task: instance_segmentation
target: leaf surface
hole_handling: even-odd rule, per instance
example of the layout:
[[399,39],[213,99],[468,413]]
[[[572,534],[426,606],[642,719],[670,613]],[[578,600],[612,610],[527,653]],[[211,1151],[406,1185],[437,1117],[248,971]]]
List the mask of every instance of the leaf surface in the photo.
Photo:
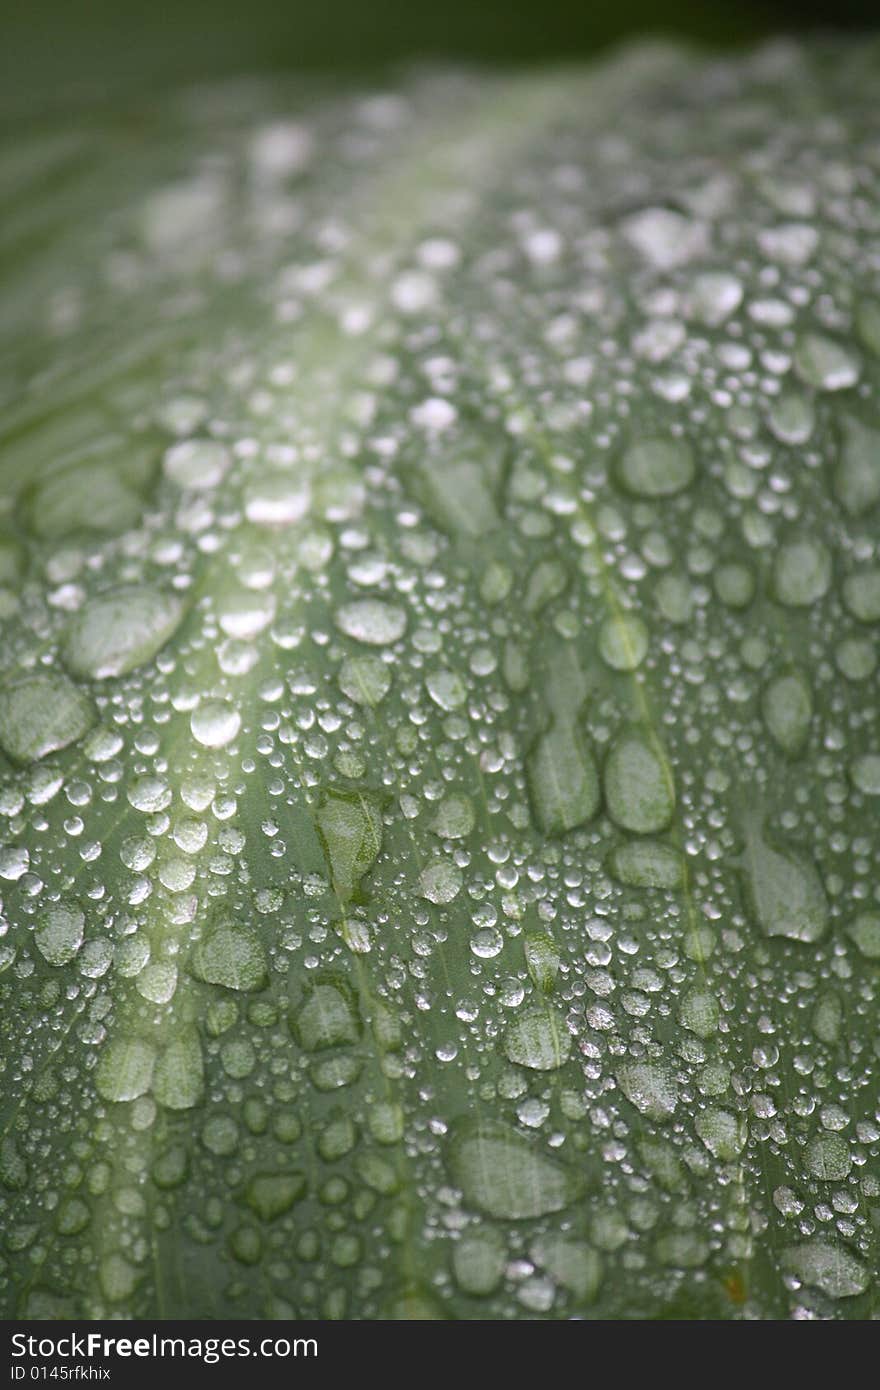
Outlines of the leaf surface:
[[877,624],[880,619],[880,317],[876,44],[773,47],[727,62],[645,47],[595,69],[532,76],[418,73],[381,90],[340,91],[283,79],[195,89],[60,133],[22,124],[0,149],[5,218],[0,240],[0,730],[2,1311],[32,1317],[872,1317],[880,1209]]

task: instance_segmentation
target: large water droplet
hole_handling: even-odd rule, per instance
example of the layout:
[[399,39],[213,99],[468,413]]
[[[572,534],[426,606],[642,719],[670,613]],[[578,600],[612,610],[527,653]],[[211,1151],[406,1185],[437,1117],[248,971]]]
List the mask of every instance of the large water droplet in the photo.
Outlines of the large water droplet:
[[655,833],[666,828],[671,821],[675,805],[675,795],[671,771],[654,738],[638,728],[632,727],[619,734],[614,740],[606,758],[603,773],[606,803],[609,815],[621,828],[639,833]]
[[268,980],[265,954],[258,935],[253,929],[221,917],[210,925],[196,947],[193,962],[194,973],[203,981],[230,989],[244,991],[255,991],[263,988]]
[[769,733],[781,750],[791,757],[797,756],[804,749],[809,733],[813,709],[811,686],[805,674],[798,670],[790,670],[771,679],[762,694],[761,711]]
[[0,689],[0,747],[14,762],[27,763],[61,750],[80,739],[97,721],[96,711],[88,697],[63,675],[34,674],[22,678]]
[[144,586],[130,586],[90,599],[70,622],[61,645],[62,661],[73,674],[83,678],[100,679],[125,675],[151,659],[176,631],[184,612],[183,604],[177,597],[161,590]]
[[616,466],[616,478],[622,488],[633,496],[653,499],[673,496],[688,487],[694,478],[695,464],[692,450],[684,440],[672,437],[652,437],[639,440],[629,445],[618,458]]
[[870,1286],[871,1276],[866,1266],[839,1243],[820,1238],[815,1238],[784,1249],[782,1253],[782,1265],[784,1270],[805,1285],[819,1290],[832,1298],[845,1298],[859,1296]]
[[831,584],[832,572],[832,557],[825,544],[812,536],[780,545],[775,558],[773,578],[775,597],[786,606],[805,607],[816,602],[826,594]]
[[533,811],[539,827],[547,834],[558,835],[573,829],[593,817],[599,809],[600,795],[598,774],[595,761],[583,737],[573,724],[558,722],[539,738],[526,759],[526,772]]
[[553,1070],[563,1065],[571,1050],[571,1037],[562,1015],[550,1007],[543,1009],[532,1009],[513,1019],[506,1032],[504,1042],[504,1051],[509,1060],[521,1066],[540,1071]]
[[390,645],[399,640],[406,628],[406,612],[401,608],[373,598],[344,604],[336,612],[336,625],[345,635],[364,644],[380,646]]
[[207,748],[220,748],[231,742],[239,732],[241,725],[241,715],[228,701],[217,699],[204,700],[192,713],[190,720],[191,732],[198,743]]
[[765,840],[756,822],[749,820],[746,830],[746,850],[741,862],[748,904],[759,926],[770,936],[779,936],[806,943],[818,942],[828,927],[828,907],[823,885],[813,864],[800,851],[773,848]]
[[329,787],[322,794],[315,811],[315,821],[335,892],[342,901],[350,899],[362,879],[372,866],[381,851],[383,834],[380,797],[372,791],[345,791]]
[[503,1220],[526,1220],[564,1209],[577,1197],[580,1186],[573,1172],[544,1154],[530,1141],[503,1125],[487,1123],[482,1125],[466,1125],[454,1136],[450,1156],[450,1165],[454,1181],[462,1190],[465,1202],[490,1216]]
[[98,1092],[106,1100],[113,1102],[130,1101],[146,1093],[150,1088],[156,1057],[156,1048],[144,1040],[133,1037],[113,1038],[101,1051],[95,1071],[95,1081]]
[[61,966],[72,960],[79,950],[83,942],[85,918],[83,912],[73,905],[59,903],[46,909],[42,914],[34,934],[35,943],[46,961],[52,966]]

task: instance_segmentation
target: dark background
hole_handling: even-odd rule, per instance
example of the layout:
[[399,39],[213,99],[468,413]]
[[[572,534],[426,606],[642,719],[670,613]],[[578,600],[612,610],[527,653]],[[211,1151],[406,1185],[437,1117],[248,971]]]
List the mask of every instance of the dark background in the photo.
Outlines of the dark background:
[[198,77],[273,68],[354,69],[378,66],[413,57],[519,62],[576,59],[637,33],[672,34],[715,44],[741,43],[768,33],[812,28],[871,27],[880,16],[880,0],[800,0],[549,0],[0,0],[0,100],[4,104],[52,105],[97,85],[108,94],[132,86],[155,87],[182,77]]

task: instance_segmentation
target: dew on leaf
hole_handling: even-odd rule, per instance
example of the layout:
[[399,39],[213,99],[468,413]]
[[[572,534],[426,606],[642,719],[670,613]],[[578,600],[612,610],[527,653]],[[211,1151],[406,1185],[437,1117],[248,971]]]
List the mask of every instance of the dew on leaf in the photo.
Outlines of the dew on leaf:
[[871,1276],[866,1266],[839,1243],[818,1237],[785,1248],[782,1252],[781,1261],[784,1270],[804,1285],[818,1290],[834,1299],[855,1297],[865,1292],[871,1282]]
[[196,976],[204,982],[239,991],[255,991],[263,988],[268,980],[265,954],[258,935],[252,928],[221,916],[208,926],[195,948],[192,967]]
[[465,839],[475,827],[475,814],[470,798],[461,794],[450,794],[441,800],[431,821],[431,830],[442,839]]
[[343,662],[339,672],[338,681],[342,693],[355,704],[373,707],[381,703],[391,686],[392,676],[390,668],[378,658],[366,655],[348,658]]
[[296,1012],[293,1021],[294,1031],[302,1047],[310,1053],[328,1048],[356,1042],[360,1033],[360,1025],[353,996],[345,983],[339,982],[318,982],[313,985],[306,999]]
[[599,779],[595,761],[583,737],[573,724],[557,722],[548,731],[540,736],[526,759],[526,772],[533,811],[538,826],[547,834],[556,835],[564,834],[591,819],[598,812],[600,800]]
[[869,425],[855,415],[846,415],[840,423],[838,452],[833,471],[833,486],[835,495],[848,515],[858,518],[870,511],[880,500],[880,428]]
[[550,994],[554,990],[561,963],[559,951],[553,938],[547,934],[535,932],[526,936],[523,948],[528,972],[533,984],[543,994]]
[[476,1297],[484,1297],[494,1292],[501,1282],[506,1260],[505,1246],[501,1234],[490,1227],[464,1231],[453,1246],[452,1264],[455,1281],[465,1294]]
[[512,1129],[499,1124],[487,1124],[464,1127],[454,1135],[450,1151],[450,1169],[455,1183],[461,1188],[466,1205],[498,1219],[520,1221],[549,1214],[569,1206],[577,1197],[580,1185],[570,1169],[541,1151],[536,1142],[525,1138]]
[[201,1045],[197,1032],[192,1027],[165,1044],[158,1055],[153,1073],[151,1090],[156,1101],[170,1110],[185,1110],[197,1105],[202,1097],[204,1085],[204,1067]]
[[832,575],[832,560],[830,552],[823,542],[813,537],[805,537],[780,546],[776,554],[773,575],[774,594],[779,602],[789,607],[806,607],[815,603],[825,595],[830,587]]
[[824,887],[814,864],[799,850],[772,846],[765,838],[757,822],[749,819],[746,828],[746,848],[741,863],[747,902],[757,924],[769,937],[778,936],[805,943],[813,943],[821,939],[828,927],[829,913]]
[[644,623],[637,615],[622,614],[606,619],[599,632],[599,651],[604,661],[614,670],[628,672],[637,669],[645,658],[648,648],[648,632]]
[[382,846],[383,832],[379,795],[370,791],[345,791],[329,787],[321,795],[315,813],[315,822],[335,892],[343,902],[350,899],[378,857]]
[[868,624],[880,622],[880,569],[870,569],[847,576],[843,586],[843,600],[848,611],[860,622]]
[[163,460],[163,470],[166,476],[180,488],[195,490],[214,489],[223,479],[231,464],[231,457],[226,447],[215,440],[194,438],[176,443],[166,451]]
[[802,751],[808,739],[813,712],[812,692],[807,676],[801,670],[793,669],[773,677],[764,689],[761,699],[761,712],[768,731],[775,744],[790,757],[795,757]]
[[684,490],[692,483],[695,473],[695,463],[692,450],[684,440],[672,437],[652,437],[638,440],[630,444],[616,460],[616,478],[622,488],[632,496],[650,499],[668,498]]
[[89,600],[68,625],[61,646],[62,661],[72,674],[81,678],[101,680],[125,675],[147,662],[167,643],[181,622],[185,608],[180,599],[160,589],[144,586],[126,586]]
[[306,1179],[304,1173],[296,1172],[263,1172],[255,1174],[250,1179],[245,1190],[245,1202],[260,1220],[270,1222],[289,1211],[306,1193]]
[[685,870],[682,855],[675,848],[660,841],[646,839],[621,843],[612,850],[608,858],[608,869],[620,883],[633,887],[673,890],[683,886]]
[[134,1037],[118,1037],[110,1040],[101,1051],[95,1071],[96,1088],[103,1099],[113,1102],[121,1102],[133,1100],[150,1090],[156,1058],[156,1048],[145,1040]]
[[507,1028],[504,1038],[504,1051],[509,1061],[532,1070],[551,1071],[563,1065],[571,1050],[571,1037],[562,1015],[551,1007],[528,1010],[514,1018]]
[[843,1181],[852,1169],[852,1159],[848,1143],[839,1135],[835,1134],[818,1135],[808,1143],[805,1153],[805,1166],[811,1176],[825,1182],[836,1182]]
[[384,646],[392,644],[399,640],[406,628],[406,614],[404,609],[377,599],[365,599],[344,604],[336,611],[335,622],[340,631],[350,638],[368,645]]
[[190,725],[193,736],[200,745],[207,748],[220,748],[225,746],[237,736],[241,726],[241,717],[237,709],[227,701],[219,699],[209,699],[201,702],[191,714]]
[[880,914],[867,912],[858,914],[848,929],[848,933],[863,956],[872,960],[880,960]]
[[801,378],[809,385],[821,391],[832,392],[849,389],[858,381],[861,371],[859,358],[840,341],[814,331],[807,331],[798,336],[794,357],[795,366]]
[[48,908],[42,913],[34,934],[35,943],[43,957],[50,965],[59,966],[69,963],[76,955],[82,944],[84,937],[85,916],[79,908],[71,904],[59,903]]
[[672,1072],[663,1063],[649,1062],[626,1062],[617,1069],[617,1080],[625,1096],[641,1113],[658,1122],[664,1122],[672,1119],[678,1104],[678,1085]]
[[425,868],[420,875],[420,889],[423,897],[434,904],[441,905],[448,904],[456,898],[462,886],[463,880],[461,872],[454,864],[447,860],[438,860]]
[[608,814],[622,829],[645,834],[657,833],[669,826],[675,807],[675,795],[670,768],[654,738],[639,728],[633,727],[624,730],[614,740],[606,757],[603,770],[603,783]]
[[66,748],[80,739],[93,727],[97,718],[94,706],[87,695],[61,674],[39,674],[27,675],[0,688],[0,747],[14,762],[29,763]]
[[748,1134],[747,1122],[744,1116],[735,1114],[722,1108],[710,1107],[698,1114],[695,1123],[696,1132],[705,1146],[714,1157],[722,1161],[728,1162],[736,1160],[745,1146]]

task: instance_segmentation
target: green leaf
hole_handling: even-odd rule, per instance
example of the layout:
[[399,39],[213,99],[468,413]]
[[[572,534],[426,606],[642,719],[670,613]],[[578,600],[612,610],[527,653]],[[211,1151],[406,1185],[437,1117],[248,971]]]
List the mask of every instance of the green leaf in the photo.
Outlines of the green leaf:
[[871,1318],[877,1311],[880,726],[877,706],[880,324],[875,42],[775,46],[724,61],[648,46],[583,72],[412,75],[383,88],[327,88],[283,78],[185,91],[55,131],[18,119],[0,147],[5,223],[0,246],[0,1058],[0,1307],[7,1317]]

